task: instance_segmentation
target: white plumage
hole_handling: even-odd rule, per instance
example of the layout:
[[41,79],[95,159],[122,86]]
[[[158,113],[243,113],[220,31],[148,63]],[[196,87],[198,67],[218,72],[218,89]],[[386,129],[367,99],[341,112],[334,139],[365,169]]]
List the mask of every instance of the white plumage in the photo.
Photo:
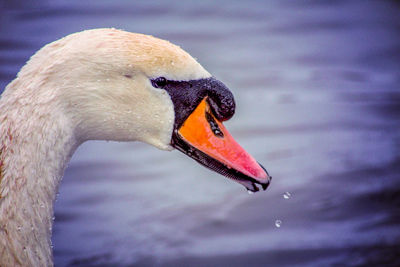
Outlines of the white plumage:
[[174,110],[172,102],[167,92],[153,88],[149,79],[161,76],[174,80],[190,80],[210,77],[209,73],[187,53],[173,44],[147,35],[135,34],[113,29],[96,29],[73,34],[47,45],[37,52],[21,70],[16,79],[7,86],[0,100],[0,266],[53,266],[50,240],[53,214],[53,205],[58,185],[69,160],[77,147],[86,140],[142,141],[163,149],[169,150],[174,120]]

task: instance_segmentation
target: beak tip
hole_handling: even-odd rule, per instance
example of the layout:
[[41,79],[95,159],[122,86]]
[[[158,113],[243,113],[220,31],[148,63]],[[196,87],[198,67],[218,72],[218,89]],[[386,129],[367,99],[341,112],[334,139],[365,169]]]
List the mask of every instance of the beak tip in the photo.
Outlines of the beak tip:
[[[255,178],[257,182],[257,184],[259,184],[264,191],[268,188],[272,179],[272,176],[270,176],[266,169],[259,163],[258,164],[260,167],[261,168],[258,174]],[[259,191],[259,189],[256,185],[255,183],[252,183],[253,190],[251,191],[255,192]]]
[[248,192],[253,193],[261,191],[261,189],[264,191],[269,187],[272,177],[268,175],[267,178],[268,179],[263,179],[261,182],[259,179],[255,179],[252,181],[240,182],[244,185]]
[[260,173],[257,178],[261,180],[267,180],[268,184],[272,178],[269,174],[268,172],[263,165],[258,162],[257,162],[261,168]]
[[263,190],[265,191],[268,187],[270,183],[270,182],[262,184],[261,185]]

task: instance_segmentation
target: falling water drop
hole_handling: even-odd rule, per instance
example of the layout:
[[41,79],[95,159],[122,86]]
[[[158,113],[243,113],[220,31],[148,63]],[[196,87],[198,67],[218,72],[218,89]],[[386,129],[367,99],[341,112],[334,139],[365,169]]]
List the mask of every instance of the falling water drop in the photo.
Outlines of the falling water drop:
[[280,228],[282,223],[282,221],[280,220],[276,220],[275,222],[275,226],[278,228]]
[[284,199],[289,199],[291,197],[291,193],[289,192],[285,192],[283,195]]

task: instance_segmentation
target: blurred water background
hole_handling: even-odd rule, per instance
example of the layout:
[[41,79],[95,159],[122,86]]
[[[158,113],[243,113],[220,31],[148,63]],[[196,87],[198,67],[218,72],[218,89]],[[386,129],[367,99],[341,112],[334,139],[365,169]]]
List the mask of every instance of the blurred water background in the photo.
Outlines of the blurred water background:
[[202,167],[179,152],[163,152],[142,143],[87,142],[77,150],[65,174],[56,206],[53,240],[55,266],[400,266],[400,238],[400,3],[395,1],[321,1],[311,0],[289,1],[274,0],[266,1],[107,1],[103,0],[77,1],[1,1],[0,18],[0,88],[4,89],[32,54],[44,45],[68,34],[90,28],[111,27],[158,36],[179,45],[197,58],[203,66],[233,91],[237,102],[236,116],[225,124],[236,139],[265,166],[274,178],[267,192],[248,195],[243,187]]

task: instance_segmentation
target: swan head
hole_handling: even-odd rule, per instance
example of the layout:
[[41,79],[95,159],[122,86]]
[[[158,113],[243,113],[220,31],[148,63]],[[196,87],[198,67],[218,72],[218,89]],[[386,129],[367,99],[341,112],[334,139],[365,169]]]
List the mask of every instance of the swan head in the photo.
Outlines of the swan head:
[[[250,191],[257,191],[261,188],[266,189],[271,179],[265,169],[259,164],[242,148],[238,145],[226,129],[222,122],[232,117],[235,110],[235,102],[232,94],[226,86],[208,73],[197,61],[181,48],[166,41],[148,35],[136,34],[114,29],[96,29],[70,35],[46,46],[31,58],[32,62],[40,62],[46,85],[59,89],[54,91],[63,110],[74,126],[74,134],[80,142],[90,140],[141,141],[162,149],[169,150],[175,148],[209,168],[241,183]],[[20,73],[30,73],[30,63]]]

